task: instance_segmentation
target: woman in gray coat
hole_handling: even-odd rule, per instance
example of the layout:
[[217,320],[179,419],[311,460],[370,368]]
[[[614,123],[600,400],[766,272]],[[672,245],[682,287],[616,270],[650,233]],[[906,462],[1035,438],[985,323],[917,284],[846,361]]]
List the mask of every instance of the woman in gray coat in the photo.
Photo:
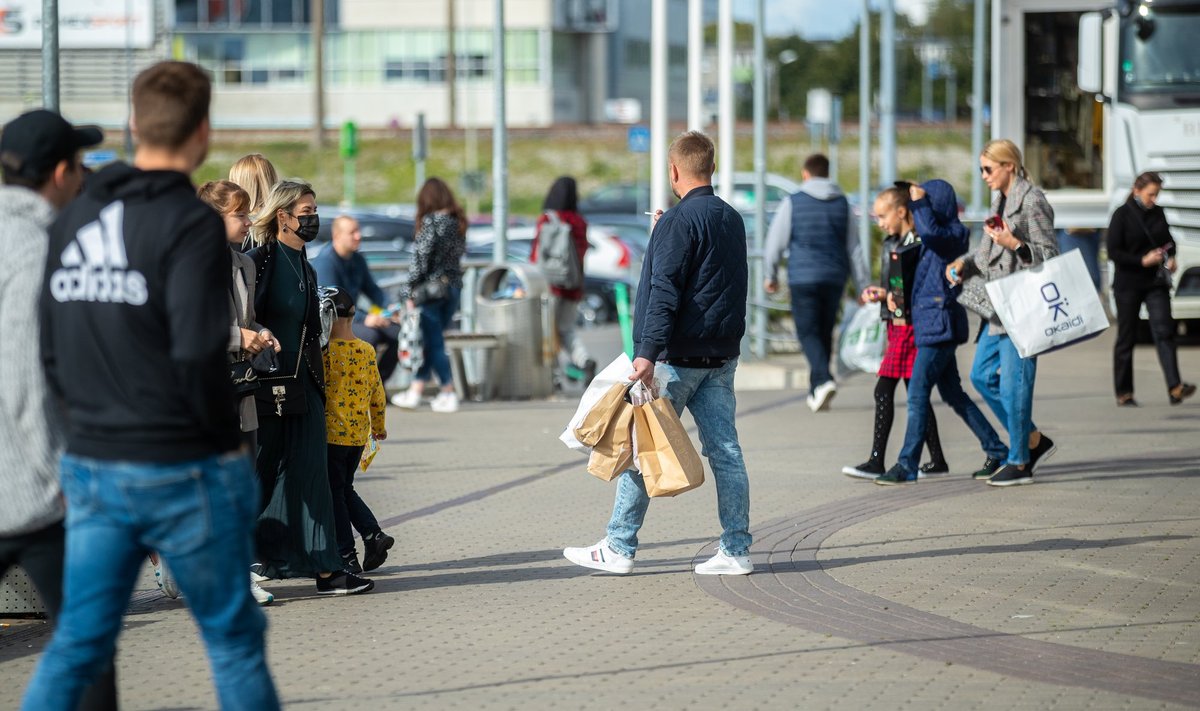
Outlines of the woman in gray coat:
[[984,181],[996,193],[982,239],[975,250],[947,266],[946,276],[953,283],[966,281],[961,302],[984,317],[986,322],[979,335],[971,376],[973,385],[1006,428],[1009,438],[1009,450],[1006,462],[990,461],[976,476],[987,477],[989,485],[1004,486],[1032,483],[1035,468],[1056,450],[1054,443],[1038,431],[1032,420],[1032,404],[1036,370],[1036,357],[1022,358],[1006,333],[987,295],[983,284],[1032,267],[1059,254],[1053,228],[1053,211],[1042,192],[1028,180],[1020,151],[1011,140],[999,139],[988,143],[980,156],[980,171]]

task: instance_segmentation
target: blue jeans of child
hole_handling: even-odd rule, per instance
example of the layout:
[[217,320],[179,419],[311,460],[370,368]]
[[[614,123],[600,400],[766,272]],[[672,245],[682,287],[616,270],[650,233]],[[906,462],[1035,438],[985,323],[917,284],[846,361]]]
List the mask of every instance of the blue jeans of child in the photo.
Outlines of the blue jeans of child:
[[[730,556],[748,555],[752,539],[749,530],[749,494],[748,477],[735,425],[736,404],[733,384],[737,363],[736,357],[718,368],[688,368],[659,363],[655,366],[667,375],[669,382],[663,396],[669,400],[680,415],[685,407],[691,412],[697,426],[702,447],[701,452],[708,460],[715,480],[719,521],[724,529],[720,539],[720,549]],[[632,468],[619,476],[613,512],[607,528],[607,542],[619,554],[633,559],[638,546],[638,533],[644,521],[649,501],[641,474]]]
[[252,534],[258,505],[257,485],[248,457],[237,452],[198,460],[170,463],[104,461],[66,455],[61,462],[62,485],[67,502],[67,533],[63,607],[56,631],[27,689],[22,708],[31,711],[74,709],[85,687],[110,660],[138,572],[148,553],[156,550],[172,571],[197,623],[209,655],[218,702],[223,709],[277,709],[279,704],[264,656],[265,619],[249,592],[248,570],[251,563]]
[[452,383],[451,367],[449,357],[446,352],[444,335],[459,307],[460,290],[452,286],[449,295],[446,299],[428,302],[420,307],[420,327],[424,344],[424,361],[414,377],[424,382],[429,380],[431,374],[435,373],[441,385],[446,386]]
[[816,284],[790,284],[792,314],[798,340],[810,367],[810,390],[815,388],[833,379],[830,367],[833,342],[833,332],[837,325],[837,316],[845,288],[845,284],[820,283]]
[[982,412],[971,400],[962,387],[955,356],[956,344],[918,346],[907,394],[908,418],[906,432],[899,463],[905,474],[910,475],[916,472],[920,453],[926,437],[932,388],[936,385],[943,399],[963,420],[977,438],[987,456],[998,459],[1004,457],[1008,450]]
[[1037,428],[1032,421],[1032,405],[1037,363],[1036,358],[1021,358],[1007,334],[992,334],[986,326],[977,343],[977,348],[970,378],[974,387],[1006,429],[1009,437],[1007,463],[1018,466],[1027,464],[1030,458],[1028,441],[1030,433]]

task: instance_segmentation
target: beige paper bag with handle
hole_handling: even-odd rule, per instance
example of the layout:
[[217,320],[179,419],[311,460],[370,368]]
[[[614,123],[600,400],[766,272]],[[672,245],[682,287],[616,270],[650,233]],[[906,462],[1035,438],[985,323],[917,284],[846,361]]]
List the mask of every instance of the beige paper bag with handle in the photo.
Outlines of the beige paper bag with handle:
[[590,409],[578,426],[573,429],[573,433],[579,442],[589,447],[594,447],[609,429],[609,425],[620,410],[622,405],[627,405],[624,399],[631,383],[614,383]]
[[638,468],[642,474],[647,493],[651,497],[674,496],[698,487],[704,483],[704,468],[700,457],[669,400],[657,397],[644,405],[634,406],[634,423],[636,447],[635,457]]
[[587,469],[589,473],[605,481],[611,481],[633,465],[633,443],[632,434],[634,407],[621,399],[616,413],[611,419],[608,427],[601,438],[594,444],[589,460]]

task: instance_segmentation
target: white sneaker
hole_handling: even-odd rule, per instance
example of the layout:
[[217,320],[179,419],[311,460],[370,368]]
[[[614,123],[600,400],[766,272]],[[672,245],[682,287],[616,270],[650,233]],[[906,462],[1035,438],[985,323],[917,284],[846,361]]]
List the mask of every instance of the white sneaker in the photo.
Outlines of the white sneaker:
[[753,565],[749,556],[730,556],[719,550],[716,554],[708,560],[697,565],[694,572],[699,575],[747,575],[753,572]]
[[164,595],[171,599],[177,599],[182,595],[175,580],[169,571],[160,555],[158,561],[154,566],[154,572],[156,583]]
[[420,404],[421,398],[421,394],[412,390],[406,390],[391,397],[392,404],[402,409],[415,410]]
[[456,393],[452,391],[442,391],[431,401],[431,409],[436,413],[454,413],[458,411],[460,406],[460,402]]
[[261,574],[263,568],[263,564],[255,562],[250,566],[250,578],[252,582],[261,583],[269,581],[269,578]]
[[835,381],[831,380],[816,387],[807,400],[808,405],[813,412],[818,412],[827,410],[837,392],[837,387]]
[[259,584],[252,579],[250,585],[250,590],[253,597],[257,603],[261,606],[269,605],[274,601],[274,595],[260,587]]
[[626,574],[632,570],[634,563],[632,559],[622,556],[611,548],[606,538],[589,547],[568,547],[563,550],[564,556],[573,563],[580,566],[617,574]]

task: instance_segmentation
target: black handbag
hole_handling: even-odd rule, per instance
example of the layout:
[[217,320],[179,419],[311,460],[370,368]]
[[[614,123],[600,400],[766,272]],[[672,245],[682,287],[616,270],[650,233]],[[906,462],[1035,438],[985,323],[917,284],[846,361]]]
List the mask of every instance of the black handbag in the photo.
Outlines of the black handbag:
[[[258,414],[280,416],[305,414],[308,410],[306,395],[303,384],[300,379],[300,367],[302,363],[307,331],[307,324],[302,329],[300,341],[300,351],[297,355],[295,368],[290,374],[274,377],[258,377],[259,387],[254,392]],[[256,358],[270,351],[270,355],[263,359],[276,360],[273,350],[268,349],[259,354]],[[274,370],[278,370],[277,361]]]
[[271,375],[277,372],[279,368],[278,360],[273,349],[268,348],[254,356],[229,363],[230,375],[234,390],[235,397],[239,399],[252,394],[259,389],[262,377]]
[[444,275],[436,278],[429,279],[416,286],[409,295],[414,304],[419,306],[431,302],[448,298],[450,294],[450,279]]

